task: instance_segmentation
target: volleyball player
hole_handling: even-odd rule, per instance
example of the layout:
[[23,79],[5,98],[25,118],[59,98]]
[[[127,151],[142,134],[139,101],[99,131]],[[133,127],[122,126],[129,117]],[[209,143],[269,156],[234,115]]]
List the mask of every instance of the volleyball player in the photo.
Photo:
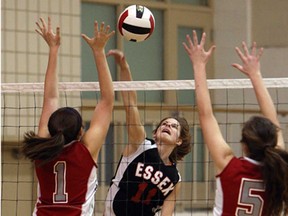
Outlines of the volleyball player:
[[105,26],[103,22],[98,30],[98,23],[94,22],[94,37],[90,38],[84,34],[82,36],[92,50],[97,69],[100,87],[101,97],[92,115],[89,129],[84,134],[82,123],[82,119],[78,111],[70,107],[59,108],[58,75],[56,71],[57,60],[57,56],[60,44],[60,29],[58,26],[55,34],[52,29],[50,17],[48,17],[48,27],[41,17],[40,22],[36,22],[37,26],[36,32],[44,39],[49,47],[49,59],[45,78],[43,107],[37,135],[33,131],[25,133],[23,151],[25,156],[35,163],[35,167],[38,180],[38,195],[33,214],[35,216],[48,216],[79,215],[92,216],[94,207],[94,196],[97,186],[97,160],[100,149],[105,140],[111,119],[114,100],[114,92],[110,72],[108,67],[104,47],[115,31],[110,32],[110,26]]
[[[146,138],[145,129],[141,122],[139,111],[137,107],[137,98],[136,91],[121,91],[126,114],[126,123],[128,134],[128,142],[122,153],[115,175],[112,180],[106,199],[104,216],[111,216],[115,215],[120,216],[149,216],[153,215],[161,209],[161,215],[168,216],[173,214],[177,194],[179,191],[181,178],[176,166],[177,161],[182,159],[191,149],[191,138],[187,121],[183,118],[177,117],[169,117],[162,119],[156,128],[153,133],[153,139]],[[121,69],[120,76],[120,81],[132,81],[132,78],[129,66],[122,52],[118,50],[110,50],[107,56],[113,56]]]
[[242,130],[241,146],[245,157],[236,158],[230,146],[226,142],[223,137],[213,112],[206,79],[206,64],[216,46],[212,46],[208,51],[204,50],[206,35],[203,34],[199,45],[195,30],[191,39],[187,34],[187,42],[183,44],[193,65],[196,90],[197,106],[198,106],[200,122],[205,141],[215,165],[216,171],[216,187],[217,185],[215,204],[213,211],[213,215],[254,215],[252,216],[265,215],[269,216],[276,215],[280,215],[282,211],[286,216],[288,212],[288,155],[284,148],[284,142],[279,122],[277,118],[277,113],[269,93],[264,84],[260,70],[260,58],[263,52],[262,48],[257,50],[255,42],[253,43],[251,53],[244,42],[242,44],[244,53],[236,46],[236,51],[243,64],[231,64],[236,68],[247,76],[251,82],[259,104],[262,116],[254,116],[244,123]]

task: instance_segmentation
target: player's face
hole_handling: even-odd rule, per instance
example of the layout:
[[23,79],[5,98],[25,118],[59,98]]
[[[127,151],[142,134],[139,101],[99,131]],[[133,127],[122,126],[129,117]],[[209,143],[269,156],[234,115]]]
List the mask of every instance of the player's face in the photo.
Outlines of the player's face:
[[174,144],[176,143],[179,137],[181,128],[179,123],[176,119],[172,118],[168,118],[162,122],[157,130],[156,135],[156,139],[162,142]]

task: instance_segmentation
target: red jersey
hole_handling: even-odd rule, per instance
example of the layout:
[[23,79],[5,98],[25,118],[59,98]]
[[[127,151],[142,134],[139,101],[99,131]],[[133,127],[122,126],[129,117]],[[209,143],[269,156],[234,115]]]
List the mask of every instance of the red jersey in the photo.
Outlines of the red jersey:
[[97,167],[88,149],[80,141],[75,141],[66,145],[60,155],[56,159],[41,166],[38,166],[42,161],[35,161],[36,171],[38,182],[38,197],[33,214],[33,216],[89,216],[93,214],[94,206],[94,196],[98,184],[97,179]]
[[213,215],[231,216],[234,215],[248,215],[259,216],[264,215],[265,203],[266,198],[265,195],[265,188],[261,172],[261,164],[256,161],[246,157],[242,158],[238,158],[234,157],[220,174],[216,176],[216,185],[217,187],[216,192],[215,205],[213,211]]

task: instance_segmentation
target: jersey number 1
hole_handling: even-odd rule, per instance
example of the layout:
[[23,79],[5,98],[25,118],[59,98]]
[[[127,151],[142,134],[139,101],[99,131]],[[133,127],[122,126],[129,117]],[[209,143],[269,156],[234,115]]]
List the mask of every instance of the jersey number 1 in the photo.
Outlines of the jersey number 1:
[[68,201],[68,195],[66,192],[66,162],[64,161],[59,161],[54,165],[55,183],[55,189],[53,195],[53,203],[67,203]]

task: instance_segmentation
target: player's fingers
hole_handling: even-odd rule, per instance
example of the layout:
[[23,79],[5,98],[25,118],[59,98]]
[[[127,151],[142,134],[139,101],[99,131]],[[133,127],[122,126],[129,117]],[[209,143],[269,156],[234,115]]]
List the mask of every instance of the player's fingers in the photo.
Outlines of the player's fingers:
[[118,56],[122,58],[124,55],[121,51],[112,49],[113,50],[109,50],[106,55],[107,56],[116,56],[114,57]]
[[242,45],[243,49],[246,56],[250,55],[249,54],[249,52],[246,44],[243,40]]
[[188,50],[188,47],[189,46],[191,49],[193,47],[193,43],[191,38],[190,35],[187,34],[186,37],[186,41],[187,39],[188,46],[187,45],[186,44],[185,42],[185,44],[186,46]]
[[113,55],[115,52],[115,50],[109,50],[106,54],[107,57]]
[[185,50],[189,55],[189,49],[185,42],[182,43]]
[[206,34],[207,33],[203,32],[202,37],[200,42],[200,46],[203,47],[204,47],[206,40]]
[[48,31],[51,31],[52,30],[51,23],[51,19],[49,15],[48,18]]
[[43,36],[42,32],[38,29],[35,29],[35,30],[39,35]]
[[236,52],[242,61],[243,59],[244,61],[244,56],[240,49],[237,47],[235,47]]
[[195,30],[193,30],[193,42],[196,47],[198,44],[198,40],[197,35]]
[[60,36],[60,27],[57,27],[56,30],[56,34],[59,38]]
[[104,27],[105,23],[103,22],[101,22],[100,28],[100,32],[103,32],[104,31]]
[[45,29],[46,29],[46,24],[43,18],[41,16],[40,20],[42,24],[42,28]]
[[94,23],[94,35],[97,35],[98,33],[98,22],[96,20]]
[[208,55],[210,56],[216,48],[216,46],[214,44],[213,47],[212,45],[208,51]]
[[88,35],[83,34],[81,34],[82,37],[88,44],[91,39],[87,36]]
[[108,33],[110,29],[110,25],[107,25],[105,30],[105,34],[109,34]]
[[258,61],[262,55],[264,51],[264,49],[265,48],[261,47],[258,52],[257,57]]
[[40,22],[36,22],[37,27],[41,30],[42,30],[42,28],[39,23]]
[[112,53],[119,53],[122,52],[116,49],[111,49],[107,52]]
[[108,39],[110,39],[115,33],[115,31],[112,31],[107,35]]
[[232,66],[237,69],[241,71],[243,71],[243,67],[240,65],[236,63],[233,63]]
[[252,44],[251,55],[255,56],[256,54],[256,46],[257,48],[256,42],[253,42]]

